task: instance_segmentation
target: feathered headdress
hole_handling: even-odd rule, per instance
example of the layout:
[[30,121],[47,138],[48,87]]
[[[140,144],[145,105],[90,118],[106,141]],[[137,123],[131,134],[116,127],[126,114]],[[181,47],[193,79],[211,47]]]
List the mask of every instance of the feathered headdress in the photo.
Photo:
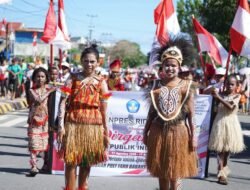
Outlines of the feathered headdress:
[[168,42],[165,45],[158,49],[158,60],[161,62],[169,58],[173,58],[177,60],[180,64],[181,65],[185,65],[189,66],[193,63],[196,58],[196,54],[191,38],[190,39],[187,35],[179,34],[181,35],[172,36],[170,37]]

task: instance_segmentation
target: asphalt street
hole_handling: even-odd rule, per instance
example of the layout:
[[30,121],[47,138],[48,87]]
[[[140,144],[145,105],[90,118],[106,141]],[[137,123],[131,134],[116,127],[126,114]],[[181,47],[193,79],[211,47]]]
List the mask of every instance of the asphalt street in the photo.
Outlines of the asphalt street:
[[[64,176],[60,175],[38,174],[35,178],[26,177],[26,175],[29,171],[29,153],[27,147],[27,126],[26,122],[27,118],[27,110],[19,110],[21,111],[11,112],[4,115],[0,115],[0,190],[61,190],[64,185]],[[217,163],[215,155],[212,154],[209,160],[209,167],[208,178],[202,179],[187,179],[183,180],[183,190],[250,190],[250,152],[248,147],[245,151],[237,155],[232,155],[229,162],[229,166],[231,170],[231,173],[229,177],[229,183],[227,186],[219,185],[216,178],[217,169]],[[148,177],[89,177],[89,190],[95,190],[99,189],[108,190],[156,190],[158,187],[158,183],[156,178]],[[243,115],[239,115],[243,130],[245,143],[249,147],[250,145],[250,116]],[[39,157],[39,166],[42,166],[42,161]]]

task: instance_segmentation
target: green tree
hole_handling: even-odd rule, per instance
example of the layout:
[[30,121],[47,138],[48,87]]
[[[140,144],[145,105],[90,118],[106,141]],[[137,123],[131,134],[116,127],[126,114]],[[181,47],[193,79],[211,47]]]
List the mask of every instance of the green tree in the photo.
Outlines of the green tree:
[[140,49],[140,46],[136,43],[125,40],[120,40],[122,41],[118,41],[114,46],[110,48],[106,48],[106,50],[105,51],[108,56],[110,56],[110,60],[112,61],[115,59],[121,59],[123,64],[122,66],[123,68],[127,68],[128,67],[133,68],[146,63],[147,59],[146,55],[143,54]]
[[193,15],[198,19],[200,19],[201,15],[202,5],[203,7],[202,0],[180,0],[179,2],[178,0],[177,7],[178,19],[181,29],[181,31],[190,34],[194,34],[192,20],[192,15]]
[[227,50],[229,47],[230,40],[229,35],[230,28],[233,22],[234,17],[236,13],[237,7],[237,1],[235,0],[204,0],[203,5],[201,12],[201,17],[203,25],[209,32],[216,36],[216,37],[222,44]]

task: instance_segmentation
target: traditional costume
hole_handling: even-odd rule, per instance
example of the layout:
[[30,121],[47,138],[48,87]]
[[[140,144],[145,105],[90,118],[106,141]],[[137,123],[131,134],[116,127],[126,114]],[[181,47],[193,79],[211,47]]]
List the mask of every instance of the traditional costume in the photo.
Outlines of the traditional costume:
[[66,87],[62,88],[62,96],[69,95],[68,100],[68,104],[65,111],[65,104],[62,104],[60,108],[63,114],[60,114],[60,123],[59,125],[63,127],[62,119],[66,110],[65,123],[65,137],[64,135],[61,151],[63,154],[64,160],[67,165],[80,165],[84,167],[88,167],[104,161],[106,160],[106,156],[104,142],[105,138],[104,134],[103,121],[102,115],[100,109],[100,102],[106,100],[111,94],[102,91],[103,77],[96,75],[84,78],[82,73],[78,73],[72,77],[72,81],[69,81]]
[[[144,138],[147,138],[146,144],[148,149],[146,161],[147,167],[151,175],[163,179],[177,180],[181,178],[189,177],[197,175],[197,154],[190,146],[190,141],[192,142],[191,132],[191,127],[187,126],[186,121],[188,114],[194,117],[192,108],[194,106],[192,101],[194,95],[192,81],[188,80],[180,80],[179,84],[169,85],[171,84],[163,85],[161,80],[156,80],[150,93],[151,106],[150,107],[144,133]],[[181,51],[181,47],[176,47],[174,43],[171,40],[165,49],[159,55],[162,63],[166,59],[174,59],[178,61],[180,65],[186,58]]]
[[234,106],[236,107],[232,110],[228,109],[221,103],[219,103],[218,108],[217,114],[213,123],[213,124],[210,136],[209,145],[209,149],[218,152],[225,152],[238,153],[244,150],[244,143],[241,126],[237,116],[238,110],[238,106],[240,98],[240,97],[239,93],[235,95],[223,96],[223,99],[229,102],[233,102]]
[[39,152],[47,151],[48,147],[48,110],[47,103],[48,97],[50,93],[49,88],[33,88],[31,89],[30,90],[30,109],[28,119],[28,125],[29,123],[28,130],[28,146],[29,150],[31,153],[31,159],[30,163],[32,167],[33,168],[37,168],[37,161],[36,157]]
[[[124,85],[124,81],[120,75],[121,73],[121,61],[119,60],[114,60],[110,65],[110,72],[111,72],[110,76],[107,81],[109,90],[114,91],[124,91],[125,89]],[[114,76],[117,74],[119,74],[119,76]]]

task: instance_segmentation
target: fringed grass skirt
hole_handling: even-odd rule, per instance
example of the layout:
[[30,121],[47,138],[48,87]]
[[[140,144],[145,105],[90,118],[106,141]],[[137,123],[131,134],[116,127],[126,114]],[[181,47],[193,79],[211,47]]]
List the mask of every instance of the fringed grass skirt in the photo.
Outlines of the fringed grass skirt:
[[106,155],[104,145],[103,143],[104,139],[103,131],[104,131],[102,125],[96,125],[73,123],[66,123],[65,126],[65,135],[63,140],[62,149],[63,153],[64,151],[64,160],[67,165],[78,165],[86,167],[87,166],[91,166],[104,161],[106,160]]
[[183,124],[179,124],[176,126],[170,126],[165,128],[155,122],[153,122],[150,129],[147,145],[148,149],[147,160],[147,167],[152,176],[167,179],[175,179],[189,177],[197,175],[197,155],[195,151],[191,151],[189,144],[189,138],[188,131],[187,127]]
[[232,114],[226,117],[224,116],[220,113],[218,113],[213,123],[213,124],[210,136],[209,145],[209,149],[218,152],[225,152],[238,153],[244,150],[245,148],[242,130],[238,118],[238,116]]

